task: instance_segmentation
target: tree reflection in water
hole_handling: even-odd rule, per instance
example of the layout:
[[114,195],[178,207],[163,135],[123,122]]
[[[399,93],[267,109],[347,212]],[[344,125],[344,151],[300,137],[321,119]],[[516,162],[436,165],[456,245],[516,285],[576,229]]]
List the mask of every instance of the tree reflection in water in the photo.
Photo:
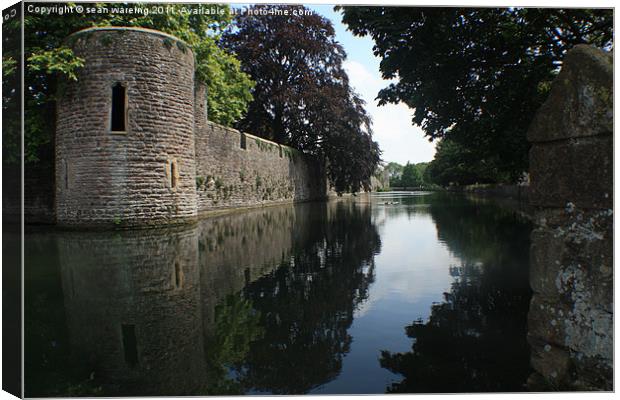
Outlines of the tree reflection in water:
[[529,261],[529,234],[530,226],[510,211],[474,201],[465,202],[457,197],[438,197],[431,203],[430,212],[436,224],[439,237],[461,261],[461,265],[451,266],[450,273],[455,279],[449,293],[444,293],[444,302],[432,306],[431,315],[428,321],[416,321],[405,328],[406,334],[413,339],[412,351],[405,353],[381,352],[380,366],[404,376],[403,380],[386,388],[389,393],[521,391],[529,373],[529,358],[523,356],[529,352],[526,340],[526,317],[531,294],[528,283]]
[[259,326],[260,314],[253,309],[251,302],[237,295],[227,295],[223,302],[215,307],[215,334],[209,337],[205,344],[207,350],[207,385],[204,395],[234,395],[243,394],[244,390],[239,382],[228,377],[228,369],[244,360],[247,355],[251,343],[263,335],[265,331]]
[[380,237],[371,220],[371,209],[350,203],[339,202],[326,213],[317,213],[306,230],[309,240],[296,247],[289,260],[283,261],[280,267],[268,275],[247,286],[244,290],[244,294],[261,314],[265,335],[253,343],[244,362],[237,364],[235,369],[243,386],[252,391],[280,394],[297,394],[304,393],[335,378],[341,370],[343,357],[350,350],[351,338],[347,331],[353,320],[353,312],[368,296],[368,289],[374,278],[374,255],[380,250]]

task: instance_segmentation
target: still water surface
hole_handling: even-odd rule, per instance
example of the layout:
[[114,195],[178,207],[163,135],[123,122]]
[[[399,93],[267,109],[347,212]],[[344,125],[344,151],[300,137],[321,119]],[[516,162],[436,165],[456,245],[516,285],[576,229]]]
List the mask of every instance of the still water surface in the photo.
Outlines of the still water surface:
[[526,339],[526,317],[530,295],[528,283],[530,226],[511,209],[486,201],[439,193],[385,193],[327,202],[273,207],[207,219],[190,228],[125,232],[64,232],[34,229],[26,238],[25,380],[26,396],[79,395],[174,395],[429,392],[521,391],[529,372],[529,355]]

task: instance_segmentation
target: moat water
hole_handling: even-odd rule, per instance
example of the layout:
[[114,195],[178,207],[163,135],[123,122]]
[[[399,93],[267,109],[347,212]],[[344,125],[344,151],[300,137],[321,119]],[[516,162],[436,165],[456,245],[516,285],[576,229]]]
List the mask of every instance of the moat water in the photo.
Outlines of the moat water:
[[106,232],[64,232],[48,229],[29,229],[25,244],[25,387],[27,396],[63,396],[269,394],[312,394],[521,391],[530,372],[526,322],[530,293],[528,281],[530,224],[512,208],[448,193],[375,193],[327,202],[272,207],[206,219],[196,226],[158,231]]

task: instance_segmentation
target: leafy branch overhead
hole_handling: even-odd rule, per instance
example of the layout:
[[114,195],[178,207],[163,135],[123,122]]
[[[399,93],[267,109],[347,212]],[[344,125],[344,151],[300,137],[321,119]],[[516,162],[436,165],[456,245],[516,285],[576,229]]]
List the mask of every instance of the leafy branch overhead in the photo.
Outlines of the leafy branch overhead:
[[[380,68],[384,78],[398,80],[378,93],[379,103],[404,103],[413,110],[412,123],[421,126],[430,140],[442,139],[452,141],[439,150],[465,157],[470,171],[469,179],[487,181],[513,181],[528,169],[528,147],[525,134],[533,116],[542,103],[567,51],[576,44],[587,43],[609,50],[613,45],[613,9],[492,8],[366,7],[343,7],[343,21],[355,35],[371,37],[374,41],[374,54],[381,58]],[[454,182],[463,183],[454,175]]]
[[72,49],[64,46],[51,50],[34,50],[27,60],[29,69],[34,72],[40,73],[53,74],[57,73],[64,74],[68,79],[77,80],[76,70],[84,65],[84,60],[74,55]]

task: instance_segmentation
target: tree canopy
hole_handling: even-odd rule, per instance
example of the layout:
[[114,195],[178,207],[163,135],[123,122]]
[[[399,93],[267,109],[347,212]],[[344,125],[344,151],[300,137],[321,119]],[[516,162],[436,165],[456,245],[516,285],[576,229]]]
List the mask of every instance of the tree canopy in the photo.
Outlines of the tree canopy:
[[460,144],[450,139],[442,139],[437,145],[434,160],[429,164],[428,171],[428,176],[431,182],[443,186],[447,186],[453,184],[465,185],[479,183],[493,183],[497,181],[505,181],[509,180],[507,176],[498,170],[496,164],[487,165],[487,160],[478,160],[478,154],[469,147]]
[[401,185],[407,187],[414,187],[422,185],[423,182],[422,177],[422,173],[418,170],[417,165],[408,163],[404,166],[401,181]]
[[385,170],[388,172],[388,176],[390,180],[398,178],[402,175],[403,166],[398,163],[394,162],[390,162],[385,166]]
[[405,187],[410,188],[422,186],[430,186],[432,183],[428,176],[427,171],[429,163],[423,162],[414,164],[408,163],[404,166],[395,162],[391,162],[386,166],[390,179],[390,187]]
[[[67,13],[60,16],[28,13],[24,16],[25,34],[25,81],[27,90],[25,94],[25,152],[26,162],[37,162],[43,157],[51,157],[50,145],[53,137],[55,106],[55,100],[59,75],[76,80],[76,70],[82,66],[84,61],[75,56],[64,40],[68,35],[78,30],[94,26],[132,26],[156,29],[173,35],[183,40],[192,48],[196,62],[196,77],[207,84],[209,93],[208,112],[213,121],[229,126],[242,117],[251,99],[250,89],[254,83],[240,69],[239,61],[217,45],[220,35],[233,22],[228,6],[220,6],[225,12],[221,14],[205,14],[179,11],[181,7],[190,10],[201,5],[181,4],[166,4],[167,8],[177,10],[163,13],[114,13],[113,8],[123,7],[123,3],[83,3],[81,7],[101,10],[103,12],[79,13]],[[13,67],[19,58],[19,47],[12,46],[3,52],[3,82],[9,82],[19,72]],[[150,10],[159,5],[152,3],[133,3],[132,9],[146,8]],[[17,17],[6,23],[18,27],[20,22]],[[16,147],[10,143],[5,143],[4,150]],[[2,103],[11,102],[6,97]],[[55,3],[46,3],[51,7]],[[12,161],[7,153],[7,160]]]
[[253,15],[268,7],[274,11],[274,6],[250,6],[250,12],[236,16],[236,27],[223,36],[223,44],[241,60],[243,70],[257,83],[252,92],[254,99],[250,105],[248,115],[237,123],[238,128],[269,139],[292,146],[321,158],[326,162],[328,177],[338,193],[349,190],[355,192],[361,187],[369,189],[371,176],[380,160],[380,153],[377,143],[372,140],[371,120],[364,108],[364,102],[351,88],[343,65],[346,55],[341,45],[336,41],[334,29],[330,21],[301,6],[277,6],[278,12],[266,13],[258,18]]
[[576,44],[587,43],[604,48],[610,48],[613,40],[613,11],[609,9],[460,8],[396,7],[356,7],[343,7],[343,21],[355,35],[369,35],[374,41],[374,53],[382,59],[380,67],[384,79],[398,79],[378,93],[379,104],[403,102],[414,110],[412,122],[421,126],[430,139],[448,139],[462,150],[468,152],[470,165],[494,181],[515,180],[528,166],[528,145],[525,134],[535,112],[542,103],[567,51]]

